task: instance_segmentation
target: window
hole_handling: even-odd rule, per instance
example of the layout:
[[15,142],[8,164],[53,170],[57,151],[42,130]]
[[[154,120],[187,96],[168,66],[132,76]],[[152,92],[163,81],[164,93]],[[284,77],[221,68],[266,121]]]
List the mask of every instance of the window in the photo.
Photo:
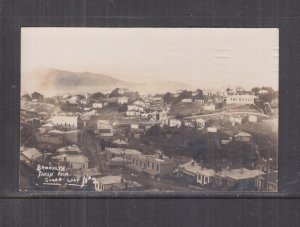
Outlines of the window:
[[152,169],[154,169],[154,163],[152,163]]
[[85,169],[85,164],[83,164],[82,167],[82,169]]
[[157,165],[157,171],[159,171],[159,165]]

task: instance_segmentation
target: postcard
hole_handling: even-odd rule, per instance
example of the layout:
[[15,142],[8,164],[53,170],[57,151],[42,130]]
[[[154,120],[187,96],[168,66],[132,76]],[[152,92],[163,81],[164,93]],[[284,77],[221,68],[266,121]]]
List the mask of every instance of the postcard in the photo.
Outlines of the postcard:
[[271,28],[76,28],[45,27],[24,27],[21,31],[21,87],[20,128],[20,159],[19,190],[29,192],[42,191],[145,192],[278,192],[278,123],[279,91],[278,87],[279,73],[279,30]]

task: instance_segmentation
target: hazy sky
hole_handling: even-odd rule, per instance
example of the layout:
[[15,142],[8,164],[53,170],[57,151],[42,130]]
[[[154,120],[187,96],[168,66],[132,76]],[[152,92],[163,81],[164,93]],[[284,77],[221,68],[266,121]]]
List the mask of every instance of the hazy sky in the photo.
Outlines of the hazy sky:
[[141,82],[161,80],[179,81],[202,87],[217,87],[231,85],[240,85],[246,88],[266,85],[278,89],[278,83],[279,33],[277,29],[242,29],[166,28],[22,28],[21,53],[21,74],[39,67],[50,67],[77,72],[87,71],[107,74],[123,80]]

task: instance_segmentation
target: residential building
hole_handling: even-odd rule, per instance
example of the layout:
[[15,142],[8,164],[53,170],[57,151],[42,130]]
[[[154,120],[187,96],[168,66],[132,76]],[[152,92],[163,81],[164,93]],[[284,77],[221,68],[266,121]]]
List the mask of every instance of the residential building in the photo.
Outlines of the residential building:
[[57,129],[64,131],[68,131],[77,130],[77,125],[78,117],[76,116],[55,116],[49,119],[50,124],[51,123],[55,125]]
[[22,150],[20,157],[21,161],[25,161],[25,163],[32,166],[39,163],[42,163],[43,159],[43,154],[38,149],[34,148],[29,148],[23,151]]
[[181,102],[186,103],[191,103],[192,101],[192,99],[182,99]]
[[106,147],[105,150],[105,156],[106,164],[111,166],[114,165],[125,165],[131,164],[133,159],[133,155],[140,155],[141,153],[142,152],[132,149],[118,148]]
[[177,128],[181,127],[182,123],[182,121],[178,119],[171,119],[170,117],[169,122],[169,127],[177,127]]
[[248,191],[255,190],[255,185],[256,179],[264,174],[265,173],[260,170],[256,169],[255,170],[251,170],[244,168],[240,168],[242,169],[228,169],[220,171],[215,173],[214,179],[213,181],[216,186],[226,190],[234,189],[235,190],[244,191]]
[[103,108],[103,103],[97,102],[96,102],[92,104],[92,107],[95,109],[99,109]]
[[212,103],[208,104],[205,104],[203,107],[204,110],[209,111],[214,111],[215,109],[215,105]]
[[212,182],[211,181],[211,180],[214,175],[215,175],[215,171],[212,169],[201,168],[201,170],[198,170],[197,174],[197,178],[196,178],[197,183],[201,184],[202,185],[206,185]]
[[254,95],[250,95],[246,94],[244,95],[228,95],[226,99],[226,104],[254,104],[254,102],[257,97]]
[[79,155],[81,152],[80,148],[75,144],[72,144],[74,145],[58,148],[56,151],[57,153],[62,154],[77,155]]
[[118,97],[117,100],[118,103],[121,104],[128,103],[128,98],[126,97]]
[[63,166],[68,169],[72,169],[76,170],[77,169],[84,170],[88,169],[88,161],[89,161],[87,157],[83,155],[74,155],[60,154],[62,155],[57,155],[59,156],[52,157],[53,162],[57,164],[59,165],[57,166]]
[[251,115],[248,117],[248,121],[251,122],[257,122],[258,120],[257,116],[253,115]]
[[127,110],[126,112],[126,116],[135,117],[142,115],[141,114],[139,111],[135,110]]
[[170,174],[173,169],[174,171],[174,169],[176,165],[174,161],[174,160],[168,158],[168,157],[161,155],[151,155],[135,154],[137,155],[132,155],[132,164],[128,165],[128,167],[136,171],[145,173],[151,176],[155,177],[159,177]]
[[237,134],[234,136],[235,141],[244,142],[251,142],[252,137],[251,134],[245,132],[241,132]]

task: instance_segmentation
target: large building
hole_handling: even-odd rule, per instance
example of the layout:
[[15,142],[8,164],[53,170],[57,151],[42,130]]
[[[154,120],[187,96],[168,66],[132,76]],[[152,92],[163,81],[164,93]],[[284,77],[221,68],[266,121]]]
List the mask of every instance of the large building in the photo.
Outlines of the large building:
[[253,95],[229,95],[226,99],[226,104],[254,104],[254,102],[257,97]]

